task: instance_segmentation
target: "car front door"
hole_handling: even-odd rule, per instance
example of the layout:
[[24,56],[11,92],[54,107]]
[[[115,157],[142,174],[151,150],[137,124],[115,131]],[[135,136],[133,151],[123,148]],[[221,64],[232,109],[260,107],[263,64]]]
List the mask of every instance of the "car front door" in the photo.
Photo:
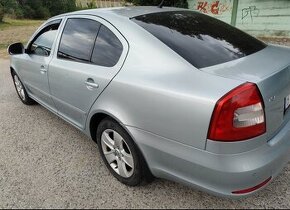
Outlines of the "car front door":
[[55,111],[55,107],[52,100],[50,96],[50,91],[49,87],[48,78],[49,64],[52,58],[53,46],[57,37],[58,31],[61,21],[62,20],[58,19],[50,22],[44,25],[34,37],[28,45],[26,51],[25,58],[21,67],[21,75],[24,79],[23,80],[26,87],[28,91],[33,98],[47,107]]
[[59,114],[73,124],[82,129],[84,128],[87,115],[91,107],[100,94],[119,71],[126,57],[128,49],[128,44],[122,35],[109,23],[103,19],[88,15],[82,16],[72,16],[67,18],[62,34],[58,42],[59,44],[57,52],[49,65],[49,78],[51,94]]

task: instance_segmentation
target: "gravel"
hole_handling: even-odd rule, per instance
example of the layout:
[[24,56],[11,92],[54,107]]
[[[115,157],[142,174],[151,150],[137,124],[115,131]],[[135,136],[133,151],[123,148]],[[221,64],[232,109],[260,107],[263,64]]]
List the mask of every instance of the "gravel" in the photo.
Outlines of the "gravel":
[[48,111],[40,105],[26,106],[21,103],[14,89],[9,70],[9,61],[0,59],[0,208],[290,208],[290,163],[286,168],[270,185],[256,195],[240,200],[234,200],[218,198],[185,186],[164,180],[158,179],[146,186],[130,188],[123,185],[117,181],[110,174],[99,156],[96,144],[75,128]]

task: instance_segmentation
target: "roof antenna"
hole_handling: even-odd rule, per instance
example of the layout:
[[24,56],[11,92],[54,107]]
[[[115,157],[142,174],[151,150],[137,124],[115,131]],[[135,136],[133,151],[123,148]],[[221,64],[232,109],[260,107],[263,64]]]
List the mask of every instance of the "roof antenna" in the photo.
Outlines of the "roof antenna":
[[158,5],[158,8],[162,8],[165,0],[161,0],[163,1]]

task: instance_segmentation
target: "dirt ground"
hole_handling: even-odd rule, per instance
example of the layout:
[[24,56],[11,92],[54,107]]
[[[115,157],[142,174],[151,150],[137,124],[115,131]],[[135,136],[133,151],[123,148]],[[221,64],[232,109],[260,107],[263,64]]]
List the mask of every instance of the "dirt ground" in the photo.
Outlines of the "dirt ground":
[[280,45],[289,46],[290,48],[290,38],[280,38],[274,37],[276,38],[270,37],[256,37],[259,39],[265,42],[266,43],[272,44],[276,44]]

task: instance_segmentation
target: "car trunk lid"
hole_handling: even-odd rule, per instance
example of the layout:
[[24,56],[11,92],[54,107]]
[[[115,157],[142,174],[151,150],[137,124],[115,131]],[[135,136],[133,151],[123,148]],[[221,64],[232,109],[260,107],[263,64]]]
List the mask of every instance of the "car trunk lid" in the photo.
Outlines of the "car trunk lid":
[[[256,83],[259,88],[263,98],[265,106],[267,133],[268,140],[272,138],[279,130],[290,118],[290,108],[285,110],[285,100],[290,102],[290,50],[289,48],[270,45],[258,52],[242,58],[229,62],[213,66],[199,69],[208,73],[218,75],[223,77],[235,79],[246,82],[251,82]],[[286,105],[288,105],[287,101]]]

